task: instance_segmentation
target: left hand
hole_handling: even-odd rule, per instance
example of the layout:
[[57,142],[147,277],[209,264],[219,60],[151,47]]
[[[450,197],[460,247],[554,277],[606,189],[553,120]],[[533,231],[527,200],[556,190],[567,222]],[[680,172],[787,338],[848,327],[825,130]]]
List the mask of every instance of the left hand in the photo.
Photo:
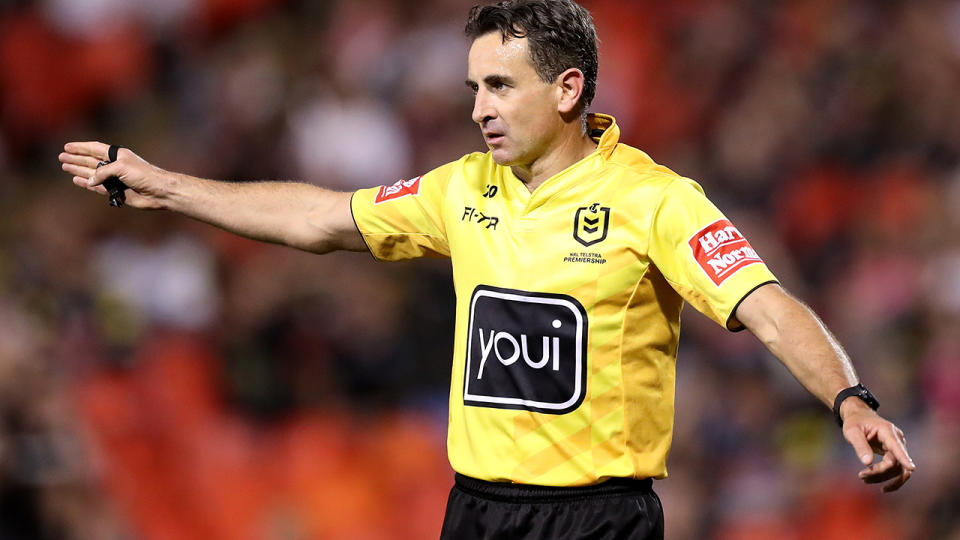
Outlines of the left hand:
[[[867,485],[890,481],[883,486],[883,492],[892,492],[904,485],[917,467],[907,452],[904,434],[898,427],[880,416],[857,398],[849,398],[841,405],[841,416],[843,420],[843,435],[856,451],[860,460],[866,467],[859,472],[859,476]],[[882,456],[879,462],[873,463],[875,454]]]

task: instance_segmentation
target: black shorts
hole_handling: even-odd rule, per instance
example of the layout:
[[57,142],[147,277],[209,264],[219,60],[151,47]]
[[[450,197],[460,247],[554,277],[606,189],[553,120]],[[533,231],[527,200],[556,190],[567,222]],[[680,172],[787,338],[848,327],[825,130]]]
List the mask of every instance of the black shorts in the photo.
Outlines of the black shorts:
[[660,501],[652,488],[652,480],[614,479],[592,486],[562,488],[486,482],[457,474],[455,484],[450,493],[441,535],[441,540],[503,539],[549,540],[556,539],[623,540],[662,540],[664,532],[663,510]]

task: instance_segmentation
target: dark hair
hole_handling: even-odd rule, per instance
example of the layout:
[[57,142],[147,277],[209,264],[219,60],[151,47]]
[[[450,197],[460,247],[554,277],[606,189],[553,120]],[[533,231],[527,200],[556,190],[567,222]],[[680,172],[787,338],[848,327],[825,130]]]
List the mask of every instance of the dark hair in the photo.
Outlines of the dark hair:
[[504,0],[494,5],[475,6],[470,10],[465,30],[467,37],[474,40],[491,32],[499,32],[503,40],[527,37],[533,66],[543,82],[552,82],[567,69],[576,68],[583,72],[585,81],[581,98],[582,110],[584,116],[595,95],[598,68],[597,35],[591,15],[586,9],[571,0]]

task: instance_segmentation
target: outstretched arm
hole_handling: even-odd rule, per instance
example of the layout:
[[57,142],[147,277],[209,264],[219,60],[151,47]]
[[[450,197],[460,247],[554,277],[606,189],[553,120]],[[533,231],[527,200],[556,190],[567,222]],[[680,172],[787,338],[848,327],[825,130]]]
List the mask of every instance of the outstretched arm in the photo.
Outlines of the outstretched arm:
[[[771,284],[759,288],[742,301],[736,312],[736,318],[755,334],[807,389],[832,409],[835,397],[845,388],[856,385],[859,381],[850,360],[838,342],[814,313],[806,306],[785,292],[779,285]],[[907,451],[903,433],[899,428],[876,413],[859,398],[853,397],[845,399],[840,408],[844,437],[853,447],[864,466],[858,476],[867,484],[886,482],[883,491],[895,491],[908,480],[915,466]],[[879,462],[873,463],[874,453],[883,456]]]
[[171,210],[249,238],[286,245],[311,252],[324,253],[340,249],[362,251],[365,246],[350,213],[350,194],[326,190],[309,184],[289,182],[265,182],[237,183],[207,180],[163,170],[145,161],[128,149],[120,149],[115,162],[97,168],[97,164],[108,159],[108,145],[100,142],[70,142],[59,156],[63,170],[73,175],[73,182],[77,185],[104,195],[106,191],[102,184],[109,176],[116,176],[129,187],[126,204],[135,208]]

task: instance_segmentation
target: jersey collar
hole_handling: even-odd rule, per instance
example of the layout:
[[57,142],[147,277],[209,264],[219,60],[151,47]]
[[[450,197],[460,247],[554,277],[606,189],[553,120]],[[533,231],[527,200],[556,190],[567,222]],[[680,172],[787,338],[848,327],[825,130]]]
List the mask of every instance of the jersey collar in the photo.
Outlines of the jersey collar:
[[592,162],[599,156],[602,161],[608,160],[612,155],[619,141],[620,131],[613,116],[607,115],[590,113],[587,118],[588,132],[593,140],[598,143],[597,149],[592,153],[546,180],[531,193],[513,173],[510,167],[501,167],[505,175],[514,181],[507,182],[507,186],[524,205],[524,214],[528,214],[544,204],[559,194],[565,192],[568,186],[566,181],[578,170]]
[[592,139],[598,143],[597,152],[606,160],[610,158],[619,141],[620,134],[620,130],[614,117],[609,115],[596,113],[589,113],[587,117],[587,129]]

